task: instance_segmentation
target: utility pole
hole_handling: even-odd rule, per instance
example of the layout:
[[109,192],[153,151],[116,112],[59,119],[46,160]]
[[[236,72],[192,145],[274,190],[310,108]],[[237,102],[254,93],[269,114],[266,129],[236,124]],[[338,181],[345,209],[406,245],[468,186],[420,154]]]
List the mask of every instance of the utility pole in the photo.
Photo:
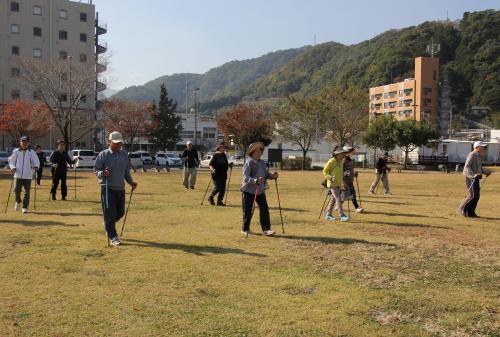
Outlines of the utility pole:
[[186,73],[186,90],[185,103],[186,119],[188,114],[189,113],[188,98],[188,73]]
[[72,102],[73,104],[72,95],[72,76],[71,72],[72,56],[68,56],[69,64],[69,78],[68,76],[69,82],[69,94],[68,96],[69,100],[68,104],[69,114],[69,140],[68,138],[69,143],[67,147],[67,151],[72,149],[72,125],[73,121]]
[[449,129],[449,139],[452,139],[452,118],[453,116],[452,107],[450,107],[450,114]]
[[198,97],[198,93],[200,89],[201,88],[197,88],[194,90],[195,96],[195,122],[194,139],[194,145],[197,145],[197,126],[198,108],[198,102],[199,98]]

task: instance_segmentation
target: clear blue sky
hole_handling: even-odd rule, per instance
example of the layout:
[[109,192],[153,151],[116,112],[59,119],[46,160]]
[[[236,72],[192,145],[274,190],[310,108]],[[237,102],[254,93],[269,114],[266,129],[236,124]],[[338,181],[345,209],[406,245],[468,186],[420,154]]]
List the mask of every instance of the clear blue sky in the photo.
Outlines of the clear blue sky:
[[389,29],[406,27],[419,24],[425,21],[446,19],[447,13],[451,20],[460,19],[463,12],[500,8],[500,0],[421,0],[415,1],[361,0],[177,0],[94,0],[102,22],[108,23],[108,34],[103,37],[112,53],[110,79],[110,88],[120,89],[126,86],[142,84],[159,76],[176,73],[191,72],[202,73],[227,61],[253,58],[275,50],[299,47],[313,44],[315,34],[318,43],[334,41],[346,44],[354,44],[370,38]]

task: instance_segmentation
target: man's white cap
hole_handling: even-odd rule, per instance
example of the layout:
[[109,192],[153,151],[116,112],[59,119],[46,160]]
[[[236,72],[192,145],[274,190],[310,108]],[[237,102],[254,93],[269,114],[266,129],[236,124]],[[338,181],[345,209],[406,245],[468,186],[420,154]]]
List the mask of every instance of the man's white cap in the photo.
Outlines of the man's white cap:
[[474,148],[481,147],[487,147],[487,144],[482,141],[476,141],[473,146]]
[[193,143],[189,140],[190,141],[187,141],[186,145],[189,145]]
[[123,143],[123,138],[121,133],[116,131],[115,131],[109,134],[109,141],[111,141],[113,143]]

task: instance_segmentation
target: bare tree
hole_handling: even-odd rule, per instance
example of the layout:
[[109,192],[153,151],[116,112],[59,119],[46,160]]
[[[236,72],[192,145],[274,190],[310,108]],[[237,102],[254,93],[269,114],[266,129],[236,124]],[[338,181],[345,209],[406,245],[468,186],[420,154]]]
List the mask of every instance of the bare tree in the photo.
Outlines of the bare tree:
[[[71,144],[79,140],[90,132],[94,130],[96,123],[94,102],[96,91],[96,70],[93,62],[86,63],[73,61],[69,58],[63,60],[49,61],[21,57],[17,59],[20,71],[19,79],[25,87],[33,92],[35,97],[45,104],[51,117],[65,142]],[[78,119],[80,128],[76,131],[73,126]],[[89,111],[95,113],[89,115]]]

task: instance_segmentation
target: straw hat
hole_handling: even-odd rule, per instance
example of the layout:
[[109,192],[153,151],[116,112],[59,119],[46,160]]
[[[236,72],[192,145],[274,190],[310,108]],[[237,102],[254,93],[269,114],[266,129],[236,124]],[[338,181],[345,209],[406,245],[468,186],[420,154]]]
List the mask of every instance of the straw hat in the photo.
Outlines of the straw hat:
[[252,152],[260,148],[263,152],[265,148],[265,147],[263,143],[261,142],[255,142],[251,144],[250,144],[247,151],[247,155],[251,155]]

